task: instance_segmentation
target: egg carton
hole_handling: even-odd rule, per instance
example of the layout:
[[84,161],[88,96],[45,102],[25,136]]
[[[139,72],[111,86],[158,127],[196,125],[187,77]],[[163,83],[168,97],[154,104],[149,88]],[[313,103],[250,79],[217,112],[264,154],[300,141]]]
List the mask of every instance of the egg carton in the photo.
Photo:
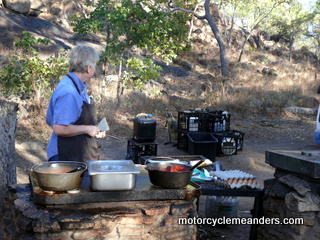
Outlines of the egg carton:
[[259,188],[259,184],[256,179],[256,176],[253,175],[239,170],[230,170],[228,171],[211,171],[210,174],[213,178],[215,182],[215,184],[217,184],[223,187],[227,187],[233,189],[245,188],[249,188],[254,189]]

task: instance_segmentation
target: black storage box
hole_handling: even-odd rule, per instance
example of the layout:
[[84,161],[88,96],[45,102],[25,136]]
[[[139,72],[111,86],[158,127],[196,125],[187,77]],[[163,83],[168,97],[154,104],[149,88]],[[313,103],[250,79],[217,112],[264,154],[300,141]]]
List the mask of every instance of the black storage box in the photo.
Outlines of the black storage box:
[[155,141],[156,137],[156,120],[153,118],[147,115],[144,115],[134,118],[133,123],[133,137],[136,141],[141,142],[151,142]]
[[214,135],[218,140],[217,149],[216,153],[218,154],[216,155],[236,155],[238,150],[242,150],[243,148],[244,133],[240,131],[234,130],[222,132],[217,133],[213,133]]
[[177,148],[178,148],[182,150],[188,151],[188,142],[187,131],[179,130],[178,131]]
[[207,127],[208,127],[207,130],[209,132],[218,132],[229,131],[230,129],[230,121],[231,115],[229,112],[221,110],[216,110],[218,111],[210,111],[212,112],[208,113],[207,122],[208,120]]
[[206,157],[212,161],[215,161],[216,152],[216,148],[218,140],[210,133],[202,132],[190,133],[190,132],[187,134],[188,138],[188,153],[192,155],[202,155]]
[[207,128],[207,112],[201,111],[179,111],[178,114],[178,130],[184,130],[190,132],[205,132]]
[[145,142],[143,143],[139,142],[132,138],[129,138],[127,144],[127,152],[126,159],[129,160],[131,159],[135,164],[144,164],[144,162],[145,161],[141,162],[141,156],[157,156],[157,147],[158,143],[156,142]]

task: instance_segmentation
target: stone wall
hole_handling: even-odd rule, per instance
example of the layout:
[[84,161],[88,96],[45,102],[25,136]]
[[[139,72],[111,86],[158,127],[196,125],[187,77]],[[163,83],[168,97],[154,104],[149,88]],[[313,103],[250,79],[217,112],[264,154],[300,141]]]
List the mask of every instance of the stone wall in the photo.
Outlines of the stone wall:
[[[264,224],[258,227],[258,239],[267,240],[276,240],[280,239],[293,240],[302,240],[320,239],[320,196],[319,198],[320,183],[315,180],[311,181],[311,179],[292,173],[282,171],[277,169],[275,173],[275,179],[265,180],[265,198],[263,202],[263,217],[272,219],[277,218],[282,221],[286,218],[290,218],[291,224]],[[303,224],[299,223],[301,219],[303,220]]]
[[27,239],[52,239],[59,240],[72,239],[83,240],[110,239],[179,239],[183,240],[196,239],[197,225],[178,225],[178,218],[197,217],[195,199],[189,200],[136,201],[124,202],[112,202],[64,205],[58,205],[42,207],[37,205],[33,202],[29,184],[22,184],[20,185],[12,185],[10,189],[0,223],[0,239],[6,240]]
[[3,202],[5,193],[8,185],[16,183],[16,173],[15,150],[15,133],[17,122],[17,104],[3,101],[0,100],[0,208]]

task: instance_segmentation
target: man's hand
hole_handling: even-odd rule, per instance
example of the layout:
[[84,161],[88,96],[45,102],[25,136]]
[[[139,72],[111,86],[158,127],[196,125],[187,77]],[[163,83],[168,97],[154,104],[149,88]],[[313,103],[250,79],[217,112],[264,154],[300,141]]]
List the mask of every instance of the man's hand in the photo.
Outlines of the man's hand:
[[106,132],[105,131],[101,131],[96,135],[94,136],[97,138],[104,138],[106,136]]

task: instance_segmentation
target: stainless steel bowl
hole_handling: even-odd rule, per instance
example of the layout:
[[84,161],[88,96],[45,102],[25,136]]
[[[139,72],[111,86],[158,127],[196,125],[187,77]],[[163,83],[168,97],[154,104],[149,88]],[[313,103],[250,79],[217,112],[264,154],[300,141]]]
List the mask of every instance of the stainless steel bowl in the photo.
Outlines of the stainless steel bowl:
[[[171,188],[176,189],[185,187],[189,184],[192,174],[191,168],[192,166],[186,164],[180,163],[175,163],[169,162],[163,161],[165,162],[155,162],[149,163],[147,164],[145,169],[148,171],[150,182],[155,185],[158,186],[165,188]],[[164,171],[160,170],[169,166],[173,166],[176,165],[182,166],[190,170],[186,171],[176,172],[174,172]]]
[[[46,162],[34,165],[30,171],[33,171],[39,186],[41,189],[49,191],[66,191],[75,189],[80,187],[82,180],[83,173],[87,170],[87,165],[81,162],[65,161],[57,161],[55,162]],[[73,170],[76,171],[69,172]]]

